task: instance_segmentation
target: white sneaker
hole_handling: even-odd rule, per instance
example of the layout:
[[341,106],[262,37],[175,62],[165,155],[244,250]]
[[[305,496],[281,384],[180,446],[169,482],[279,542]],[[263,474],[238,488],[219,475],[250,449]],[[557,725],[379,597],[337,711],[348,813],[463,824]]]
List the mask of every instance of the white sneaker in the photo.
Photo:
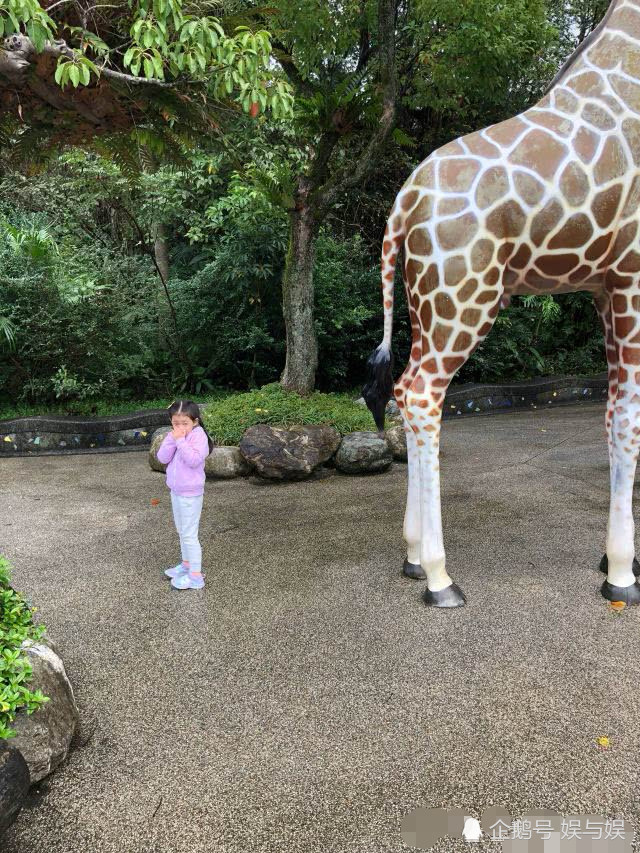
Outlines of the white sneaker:
[[184,572],[172,579],[171,584],[172,587],[178,589],[203,589],[205,584],[203,574],[198,574],[197,576],[193,575],[189,572]]
[[185,574],[188,570],[182,562],[176,566],[168,569],[164,571],[165,575],[170,578],[174,578],[182,574]]

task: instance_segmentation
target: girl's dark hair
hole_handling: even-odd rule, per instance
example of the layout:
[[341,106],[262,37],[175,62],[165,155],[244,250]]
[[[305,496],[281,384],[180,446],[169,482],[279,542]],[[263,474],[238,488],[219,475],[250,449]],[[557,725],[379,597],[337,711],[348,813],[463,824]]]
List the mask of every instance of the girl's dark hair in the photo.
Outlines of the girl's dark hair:
[[170,420],[176,414],[183,414],[194,420],[198,419],[200,425],[203,429],[207,437],[210,454],[215,446],[212,439],[208,433],[202,421],[200,410],[198,404],[190,400],[179,400],[173,402],[168,408],[168,412]]

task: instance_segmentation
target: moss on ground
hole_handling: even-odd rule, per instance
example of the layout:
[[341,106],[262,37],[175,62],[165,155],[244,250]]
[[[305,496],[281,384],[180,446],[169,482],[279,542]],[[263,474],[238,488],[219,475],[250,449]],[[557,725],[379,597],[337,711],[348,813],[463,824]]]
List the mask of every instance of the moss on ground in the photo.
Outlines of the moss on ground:
[[206,428],[217,443],[224,445],[237,445],[246,429],[253,425],[262,423],[285,427],[294,425],[325,424],[332,426],[343,434],[358,431],[371,431],[376,429],[372,416],[366,407],[355,402],[351,394],[314,392],[306,397],[283,390],[279,384],[274,383],[254,391],[236,394],[208,404],[203,411],[203,418]]

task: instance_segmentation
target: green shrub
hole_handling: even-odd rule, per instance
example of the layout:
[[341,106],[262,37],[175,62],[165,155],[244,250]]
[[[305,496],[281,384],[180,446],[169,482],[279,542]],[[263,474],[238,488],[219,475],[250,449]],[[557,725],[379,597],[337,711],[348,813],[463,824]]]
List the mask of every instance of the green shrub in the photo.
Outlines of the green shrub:
[[341,433],[376,430],[373,420],[367,408],[355,403],[351,394],[328,394],[316,392],[304,397],[292,392],[284,391],[276,382],[258,390],[233,395],[208,405],[203,412],[203,419],[208,432],[221,445],[237,445],[246,429],[255,424],[264,423],[285,427],[300,424],[326,424],[332,426]]
[[29,691],[28,682],[32,674],[32,668],[21,646],[25,640],[37,640],[41,638],[45,629],[43,625],[35,626],[31,617],[36,608],[30,608],[23,598],[10,585],[10,564],[5,558],[0,556],[0,739],[6,739],[16,734],[9,726],[15,718],[17,712],[23,710],[30,714],[48,700],[40,690]]
[[[71,405],[67,403],[51,404],[42,403],[38,404],[19,403],[4,405],[0,402],[0,421],[8,419],[46,415],[79,415],[100,417],[131,413],[139,411],[158,409],[165,409],[179,396],[185,398],[194,396],[185,394],[174,394],[170,397],[126,400],[102,398],[95,400],[81,400]],[[205,404],[211,401],[220,399],[233,393],[225,389],[215,389],[203,395],[196,395],[197,400]]]

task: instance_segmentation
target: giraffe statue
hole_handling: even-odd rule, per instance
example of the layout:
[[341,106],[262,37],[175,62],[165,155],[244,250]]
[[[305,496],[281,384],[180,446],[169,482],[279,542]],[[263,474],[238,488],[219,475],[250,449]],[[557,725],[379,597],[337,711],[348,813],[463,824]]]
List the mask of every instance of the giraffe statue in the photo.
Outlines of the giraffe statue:
[[[363,393],[380,431],[384,428],[384,409],[393,392],[402,415],[408,450],[408,490],[403,532],[407,547],[404,574],[426,581],[425,604],[453,608],[465,604],[465,596],[447,572],[442,532],[439,469],[439,441],[444,396],[453,376],[490,331],[499,311],[516,294],[545,294],[590,290],[605,334],[609,387],[606,421],[610,466],[610,505],[605,553],[599,568],[608,575],[600,590],[607,600],[640,603],[639,565],[635,559],[632,496],[640,436],[640,22],[640,0],[614,0],[600,24],[566,62],[538,104],[512,118],[451,142],[434,152],[415,169],[397,195],[387,223],[382,250],[384,338],[368,360],[368,380]],[[412,348],[406,369],[394,386],[391,351],[394,268],[401,247],[404,253],[403,274],[412,329]]]

